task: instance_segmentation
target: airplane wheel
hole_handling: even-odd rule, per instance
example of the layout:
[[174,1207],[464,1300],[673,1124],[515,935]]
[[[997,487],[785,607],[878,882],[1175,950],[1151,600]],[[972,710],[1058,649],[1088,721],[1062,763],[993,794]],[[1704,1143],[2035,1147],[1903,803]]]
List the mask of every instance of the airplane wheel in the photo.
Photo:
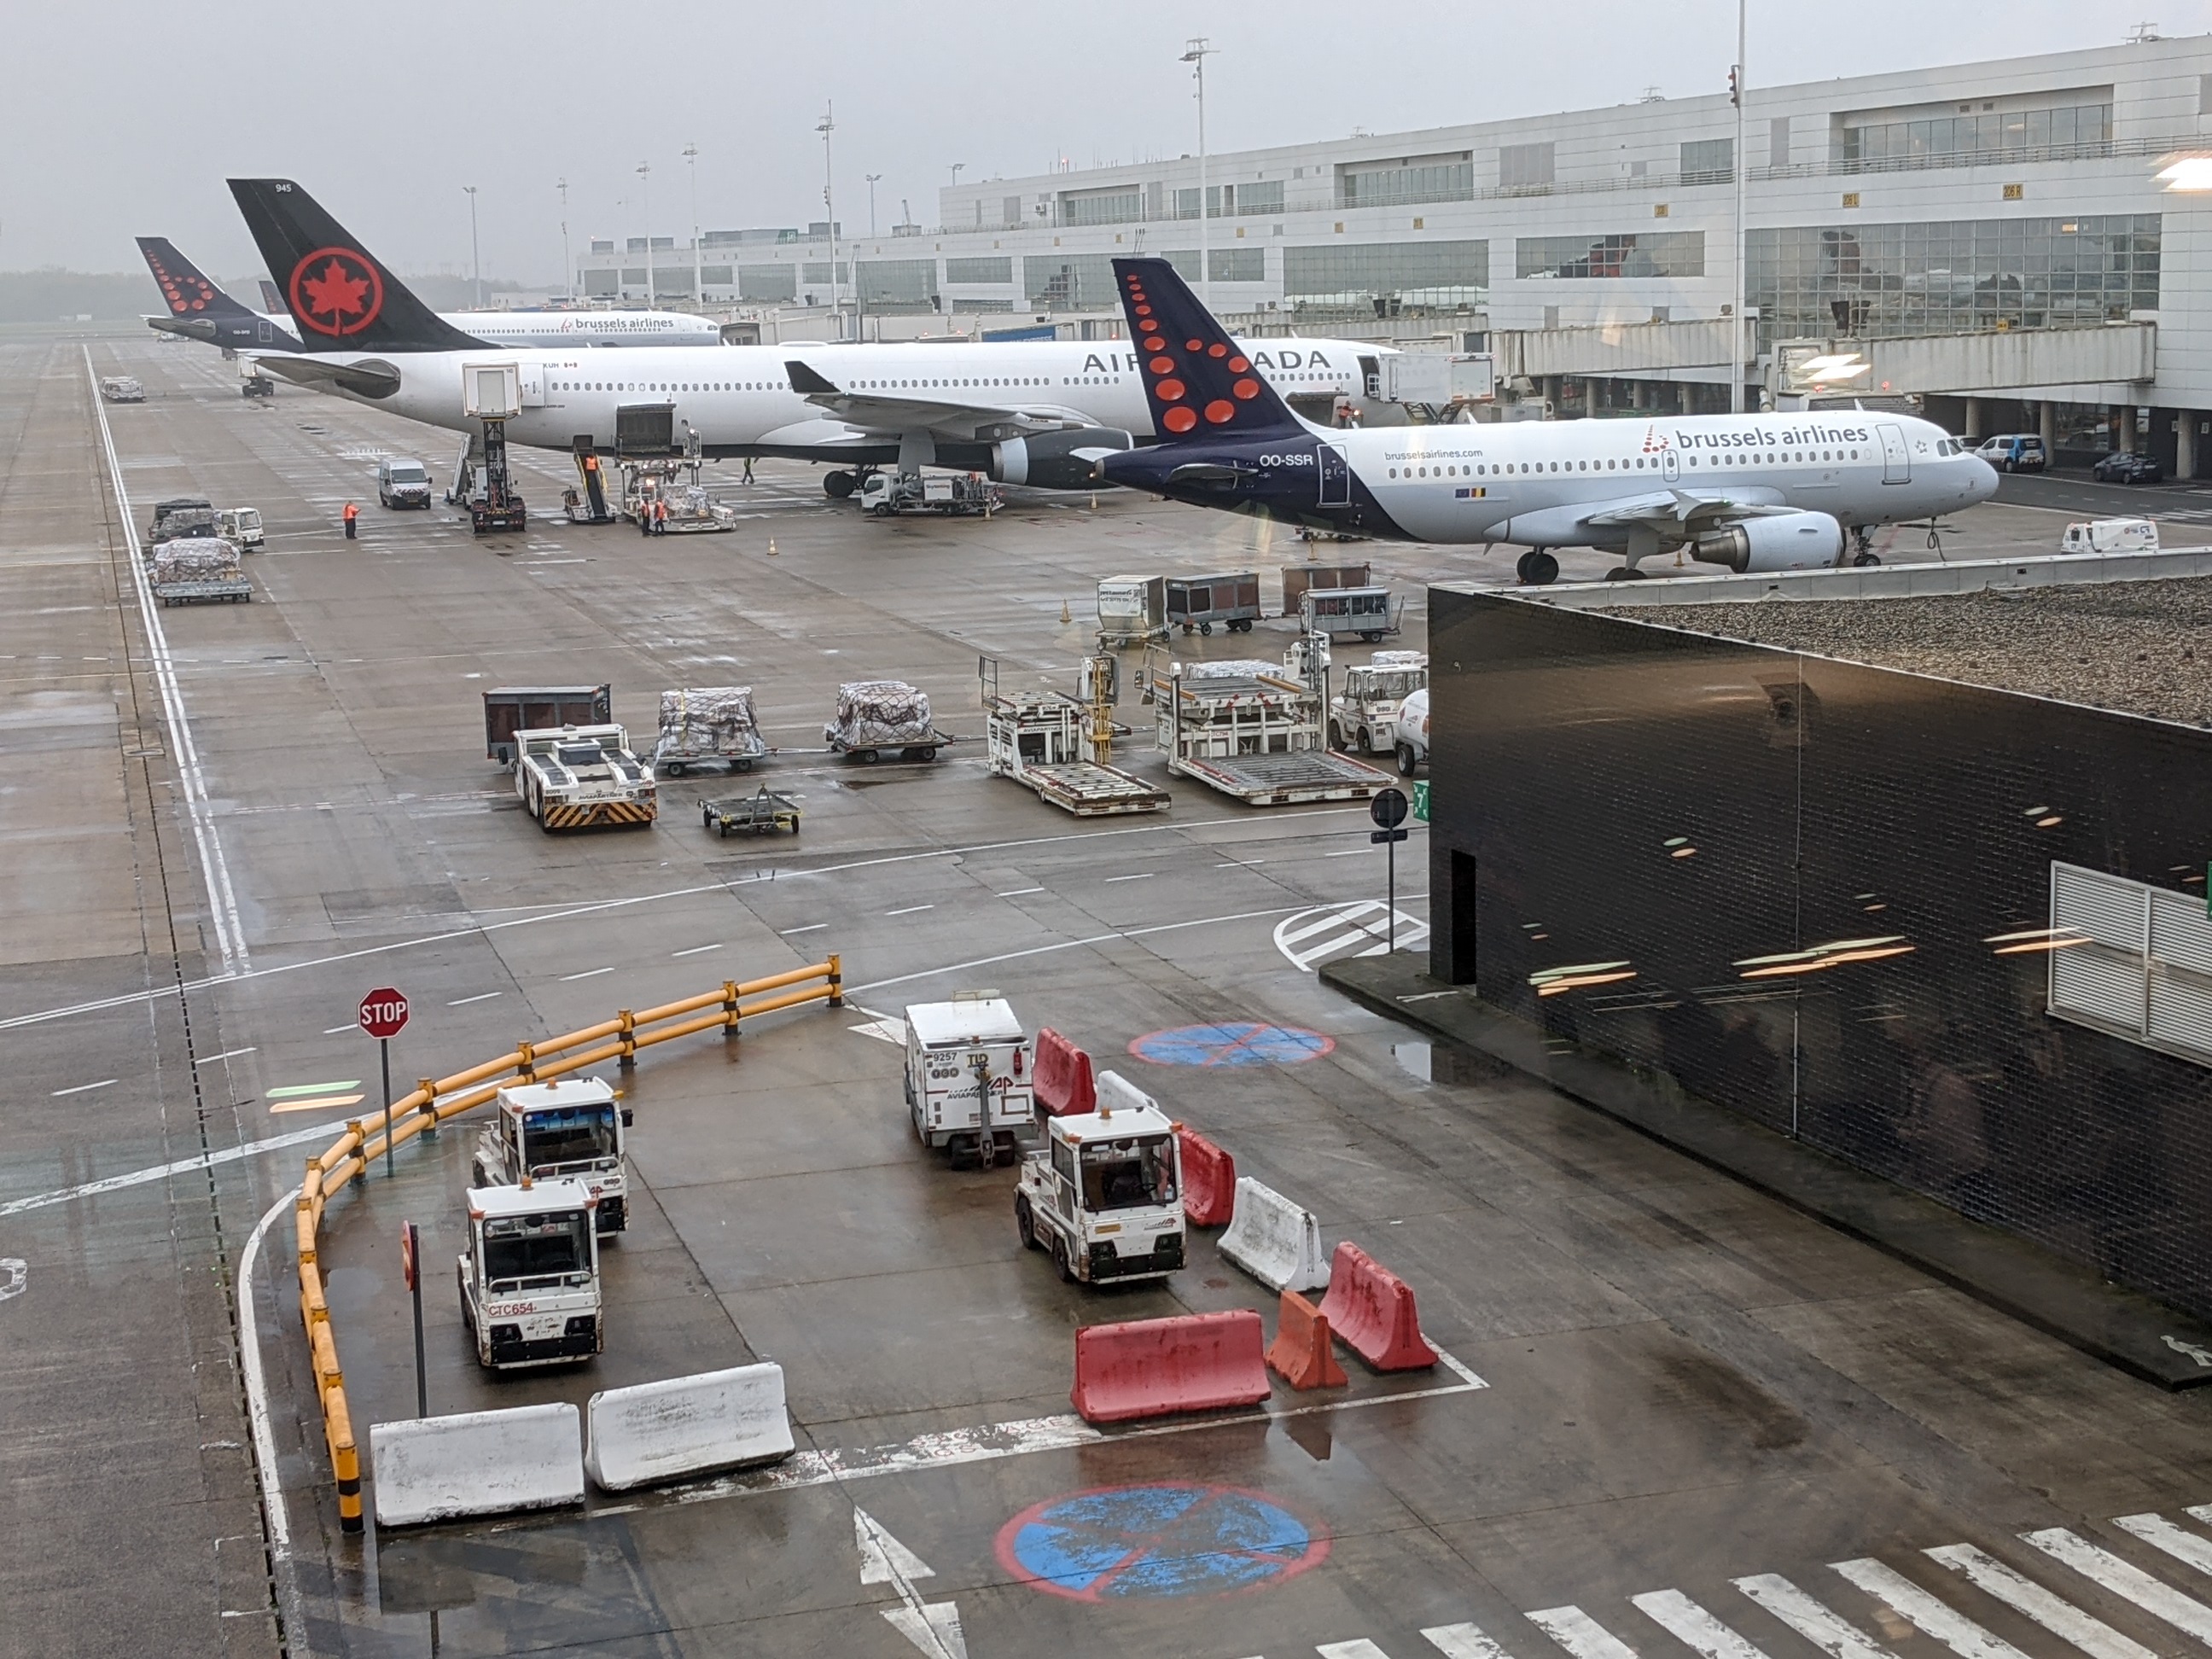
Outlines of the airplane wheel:
[[842,500],[850,497],[856,489],[856,479],[852,472],[839,469],[831,471],[824,475],[823,483],[825,493],[830,499]]
[[1646,580],[1645,574],[1636,568],[1626,565],[1611,569],[1606,574],[1605,580],[1610,582],[1623,582]]
[[1863,568],[1878,566],[1881,562],[1879,556],[1871,552],[1862,552],[1855,556],[1852,562],[1855,567]]
[[1516,582],[1521,585],[1529,585],[1528,570],[1530,554],[1525,550],[1516,558]]
[[1526,584],[1534,586],[1547,585],[1558,580],[1559,566],[1556,557],[1543,550],[1534,550],[1526,556],[1526,568],[1522,577]]

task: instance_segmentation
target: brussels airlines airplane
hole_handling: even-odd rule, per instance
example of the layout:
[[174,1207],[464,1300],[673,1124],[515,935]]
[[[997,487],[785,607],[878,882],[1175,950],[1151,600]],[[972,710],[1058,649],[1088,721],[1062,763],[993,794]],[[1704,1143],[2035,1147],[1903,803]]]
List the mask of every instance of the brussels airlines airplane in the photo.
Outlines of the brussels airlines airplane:
[[[445,313],[442,319],[489,343],[503,346],[720,345],[720,329],[711,319],[682,313],[647,311],[584,310],[492,312]],[[137,243],[168,307],[168,314],[144,319],[154,330],[218,345],[228,351],[301,350],[301,343],[286,326],[291,319],[252,311],[215,284],[165,238],[140,237]],[[264,283],[264,302],[282,309],[282,297],[270,301],[274,287]]]
[[[1517,570],[1523,583],[1547,584],[1559,574],[1552,547],[1594,547],[1623,556],[1613,576],[1636,575],[1640,560],[1675,549],[1741,572],[1838,565],[1846,555],[1844,532],[1957,509],[1989,499],[1997,488],[1995,470],[1929,422],[1863,411],[1414,427],[1348,431],[1312,427],[1282,404],[1164,259],[1115,259],[1114,265],[1161,443],[1098,459],[1104,479],[1194,504],[1385,538],[1525,546]],[[1858,562],[1875,562],[1862,535]]]
[[[438,426],[473,433],[463,392],[463,368],[509,362],[519,369],[521,410],[506,422],[508,441],[555,449],[611,451],[619,428],[642,415],[693,435],[707,459],[769,456],[842,463],[823,479],[830,495],[851,495],[857,468],[948,466],[1044,488],[1096,488],[1095,459],[1154,435],[1146,395],[1129,342],[872,344],[627,349],[619,353],[507,352],[462,331],[477,319],[435,317],[295,182],[233,179],[230,185],[264,257],[289,299],[303,348],[296,353],[256,353],[265,371]],[[1329,397],[1358,391],[1376,349],[1339,341],[1291,338],[1262,342],[1249,351],[1249,369],[1286,396]]]

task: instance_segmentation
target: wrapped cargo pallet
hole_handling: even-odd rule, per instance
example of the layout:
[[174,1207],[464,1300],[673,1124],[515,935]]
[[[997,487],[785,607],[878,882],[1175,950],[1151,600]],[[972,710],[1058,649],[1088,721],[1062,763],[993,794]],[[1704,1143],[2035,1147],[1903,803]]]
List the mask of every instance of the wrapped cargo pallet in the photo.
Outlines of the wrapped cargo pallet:
[[150,578],[156,586],[183,583],[215,582],[240,580],[243,574],[239,549],[228,541],[216,538],[196,537],[162,542],[154,550]]
[[750,686],[666,690],[661,695],[658,738],[653,757],[653,765],[672,775],[681,775],[687,765],[709,760],[726,760],[733,770],[748,770],[753,759],[770,751],[760,734]]
[[833,750],[850,753],[865,761],[874,759],[880,750],[898,749],[908,759],[933,760],[938,739],[927,694],[903,681],[881,680],[844,684],[840,689],[836,716],[824,729],[825,739]]

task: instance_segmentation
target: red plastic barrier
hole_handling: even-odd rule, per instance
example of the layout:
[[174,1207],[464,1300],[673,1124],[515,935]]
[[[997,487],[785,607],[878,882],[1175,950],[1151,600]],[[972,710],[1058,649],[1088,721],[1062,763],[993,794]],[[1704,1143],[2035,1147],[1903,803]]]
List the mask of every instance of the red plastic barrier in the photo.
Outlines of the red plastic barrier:
[[1320,1310],[1333,1331],[1376,1371],[1426,1369],[1437,1364],[1437,1355],[1421,1334],[1413,1288],[1349,1242],[1340,1243],[1333,1258],[1329,1284]]
[[1250,1310],[1085,1327],[1077,1329],[1073,1404],[1086,1422],[1103,1423],[1260,1403],[1270,1396],[1261,1316]]
[[1219,1146],[1188,1127],[1179,1127],[1184,1206],[1188,1221],[1194,1226],[1208,1227],[1225,1225],[1232,1219],[1237,1178],[1233,1157]]
[[1038,1031],[1032,1085],[1036,1103],[1052,1116],[1088,1114],[1096,1111],[1096,1091],[1091,1058],[1069,1039],[1048,1027]]
[[1265,1358],[1269,1369],[1284,1377],[1292,1389],[1302,1391],[1320,1388],[1347,1385],[1348,1377],[1334,1357],[1329,1324],[1313,1304],[1295,1291],[1283,1291],[1277,1334]]

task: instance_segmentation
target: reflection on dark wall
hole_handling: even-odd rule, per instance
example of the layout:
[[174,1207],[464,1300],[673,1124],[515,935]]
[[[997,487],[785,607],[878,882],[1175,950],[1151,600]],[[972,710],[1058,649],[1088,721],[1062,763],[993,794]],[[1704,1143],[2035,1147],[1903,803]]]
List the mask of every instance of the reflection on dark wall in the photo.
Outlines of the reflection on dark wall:
[[2212,1317],[2212,1071],[2045,1014],[2047,958],[2034,945],[2010,955],[1997,937],[2047,927],[2051,860],[2199,893],[2212,817],[2212,732],[1511,599],[1431,590],[1433,969],[1570,1041],[1669,1073],[1691,1092],[2098,1267],[2112,1278]]

